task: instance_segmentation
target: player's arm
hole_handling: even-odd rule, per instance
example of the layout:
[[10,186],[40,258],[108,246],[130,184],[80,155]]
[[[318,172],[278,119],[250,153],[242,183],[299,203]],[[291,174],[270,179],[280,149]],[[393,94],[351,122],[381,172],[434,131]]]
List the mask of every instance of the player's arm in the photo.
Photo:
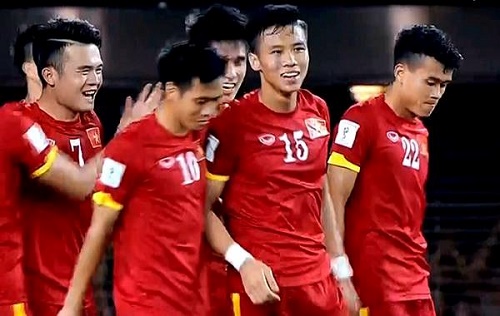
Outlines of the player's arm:
[[230,107],[216,118],[209,131],[207,140],[206,153],[208,173],[206,204],[206,236],[213,249],[220,254],[240,273],[246,293],[254,304],[260,304],[270,301],[280,300],[277,294],[279,289],[270,268],[262,262],[256,259],[232,238],[221,220],[212,210],[213,205],[223,192],[226,183],[229,179],[229,175],[233,174],[237,163],[238,142],[236,136],[238,129],[234,126],[236,119],[230,115],[234,113]]
[[89,195],[95,182],[97,174],[100,158],[96,158],[83,168],[80,167],[68,157],[59,152],[56,146],[51,146],[49,141],[40,126],[18,112],[13,112],[8,114],[4,114],[3,121],[1,128],[2,136],[14,155],[14,159],[26,167],[30,171],[33,178],[37,178],[42,182],[54,187],[71,196],[77,198],[83,198]]
[[[361,107],[353,107],[346,112],[336,128],[334,132],[334,140],[332,146],[332,150],[328,161],[327,182],[326,188],[330,194],[331,204],[334,210],[332,217],[336,222],[335,224],[337,233],[338,241],[343,245],[344,234],[345,230],[345,208],[348,200],[354,187],[358,173],[361,169],[362,164],[369,150],[370,142],[368,136],[374,134],[370,130],[370,125],[364,121],[363,113]],[[332,272],[339,281],[350,312],[355,314],[359,311],[361,304],[350,278],[354,273],[349,263],[347,255],[344,254],[340,256],[332,257],[331,264]]]
[[115,223],[123,207],[123,203],[128,199],[133,186],[139,179],[141,172],[137,169],[141,165],[129,154],[133,148],[133,143],[123,141],[123,137],[117,139],[113,140],[106,149],[105,156],[103,160],[102,171],[95,188],[95,192],[93,195],[94,209],[91,224],[89,228],[76,265],[71,283],[65,300],[64,311],[69,313],[79,313],[87,289],[106,249],[108,238],[111,234]]
[[49,158],[48,163],[44,168],[35,171],[32,176],[42,183],[52,187],[75,199],[83,200],[91,194],[97,178],[102,161],[102,153],[100,153],[90,160],[82,167],[78,166],[72,159],[60,152],[53,152]]

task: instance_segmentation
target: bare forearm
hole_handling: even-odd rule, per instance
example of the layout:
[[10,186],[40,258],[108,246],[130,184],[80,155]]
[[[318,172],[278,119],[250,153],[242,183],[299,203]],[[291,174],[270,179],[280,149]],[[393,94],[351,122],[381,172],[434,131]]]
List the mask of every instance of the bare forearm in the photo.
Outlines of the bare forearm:
[[218,216],[214,212],[210,211],[207,214],[207,221],[206,232],[207,238],[214,251],[222,255],[225,255],[228,249],[234,242],[234,241]]
[[340,256],[344,254],[343,239],[343,228],[341,231],[338,221],[338,217],[336,211],[337,210],[334,205],[331,198],[327,181],[325,181],[325,187],[323,191],[323,211],[322,221],[325,237],[325,241],[327,250],[332,257]]
[[65,305],[67,306],[80,307],[83,301],[87,288],[89,285],[100,261],[106,247],[108,232],[104,229],[97,227],[91,227],[88,232],[75,268],[72,281],[65,300]]
[[93,190],[102,165],[102,152],[101,152],[91,159],[81,168],[80,168],[79,172],[74,174],[71,182],[73,183],[68,190],[72,190],[71,195],[76,197],[79,199],[85,199],[91,194]]

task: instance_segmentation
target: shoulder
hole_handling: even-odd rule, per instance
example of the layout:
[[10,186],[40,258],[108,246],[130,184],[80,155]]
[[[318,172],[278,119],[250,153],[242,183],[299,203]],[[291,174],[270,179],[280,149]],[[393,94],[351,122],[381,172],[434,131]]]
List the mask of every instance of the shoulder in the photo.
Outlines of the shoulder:
[[318,112],[321,116],[325,118],[329,118],[329,111],[328,106],[325,100],[309,91],[310,90],[302,89],[299,92],[299,98],[306,108],[309,108],[313,110]]
[[89,111],[82,114],[81,120],[84,127],[100,127],[101,123],[99,118],[96,113],[92,110],[93,111]]

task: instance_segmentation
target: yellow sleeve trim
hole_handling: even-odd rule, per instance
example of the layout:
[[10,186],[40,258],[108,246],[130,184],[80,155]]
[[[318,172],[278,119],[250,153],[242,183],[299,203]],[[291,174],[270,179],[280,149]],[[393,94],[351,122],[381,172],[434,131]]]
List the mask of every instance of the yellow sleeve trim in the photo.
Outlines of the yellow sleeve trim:
[[359,312],[359,316],[369,316],[369,309],[366,307],[362,308],[361,308]]
[[229,180],[229,176],[216,175],[209,172],[207,172],[206,175],[207,179],[214,181],[225,182]]
[[360,167],[350,162],[346,159],[344,155],[334,152],[332,152],[328,160],[328,164],[346,168],[353,171],[357,173],[359,173],[360,169]]
[[37,178],[41,176],[47,172],[52,166],[58,155],[58,150],[56,146],[53,146],[45,158],[45,160],[44,164],[33,172],[31,176],[34,178]]
[[113,210],[120,211],[123,207],[123,205],[117,202],[112,198],[111,194],[102,192],[97,192],[93,194],[92,198],[95,204],[102,206],[107,207]]

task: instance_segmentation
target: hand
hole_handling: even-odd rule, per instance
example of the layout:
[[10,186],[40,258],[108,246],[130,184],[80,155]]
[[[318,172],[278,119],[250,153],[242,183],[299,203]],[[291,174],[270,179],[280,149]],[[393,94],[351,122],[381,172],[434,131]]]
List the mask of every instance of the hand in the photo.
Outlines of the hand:
[[162,84],[158,82],[154,87],[151,83],[146,84],[143,88],[141,92],[134,103],[132,97],[128,96],[126,99],[123,113],[118,127],[118,131],[122,130],[129,124],[151,113],[160,105],[162,96]]
[[357,316],[359,315],[359,311],[362,305],[350,278],[342,280],[339,280],[339,284],[341,288],[343,296],[348,308],[349,314],[351,316]]
[[254,259],[247,259],[240,268],[240,273],[245,290],[246,293],[254,304],[262,304],[266,302],[279,301],[280,299],[278,295],[279,289],[272,272],[269,266],[258,260]]

